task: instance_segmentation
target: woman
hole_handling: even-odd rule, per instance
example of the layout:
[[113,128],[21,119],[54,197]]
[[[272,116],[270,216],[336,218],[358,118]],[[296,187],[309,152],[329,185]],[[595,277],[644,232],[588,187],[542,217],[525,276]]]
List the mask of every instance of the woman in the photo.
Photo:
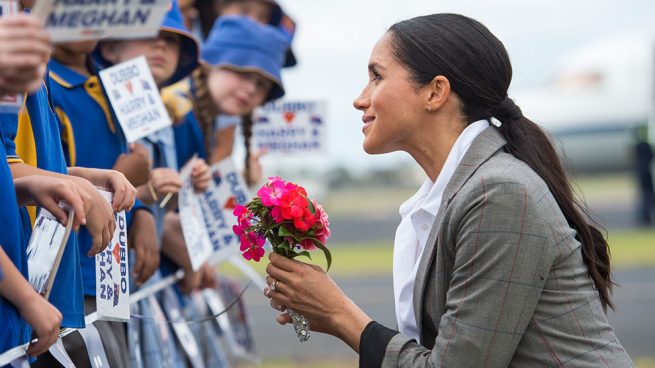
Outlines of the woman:
[[[401,206],[402,221],[397,231],[394,254],[394,291],[399,333],[374,322],[342,292],[321,269],[272,254],[267,268],[269,288],[265,290],[273,307],[282,311],[286,306],[308,317],[312,329],[339,337],[360,354],[360,366],[409,367],[429,366],[452,367],[500,367],[515,366],[632,367],[632,363],[609,326],[603,310],[612,306],[608,245],[599,231],[591,225],[583,209],[575,200],[555,150],[542,130],[523,115],[507,94],[513,72],[504,45],[479,22],[460,15],[438,14],[403,21],[392,26],[374,47],[369,63],[369,82],[353,105],[364,113],[364,150],[371,154],[405,150],[420,164],[429,178],[417,194]],[[291,322],[284,312],[276,319],[282,324]]]

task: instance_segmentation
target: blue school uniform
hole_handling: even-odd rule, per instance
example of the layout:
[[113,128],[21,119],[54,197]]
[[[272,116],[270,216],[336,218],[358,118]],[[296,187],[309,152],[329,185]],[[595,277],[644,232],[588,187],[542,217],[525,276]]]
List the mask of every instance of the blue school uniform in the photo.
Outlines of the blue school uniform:
[[[2,231],[0,231],[0,246],[26,280],[28,276],[27,268],[26,245],[22,238],[22,230],[18,214],[18,210],[12,176],[6,161],[0,160],[0,224],[2,224]],[[0,354],[14,347],[29,342],[30,330],[26,322],[20,318],[19,313],[12,303],[0,296],[0,317],[2,321],[2,328],[0,328]],[[4,146],[0,145],[0,154],[5,155]],[[0,270],[0,280],[2,280],[2,270]],[[3,124],[0,124],[1,132]]]
[[[5,149],[8,163],[21,162],[46,170],[67,175],[67,169],[60,141],[60,133],[57,120],[51,107],[46,86],[42,85],[37,91],[26,96],[24,106],[18,115],[4,114],[0,116],[2,127],[2,141]],[[76,233],[71,233],[54,282],[49,301],[62,313],[63,318],[61,326],[77,328],[84,327],[82,281],[79,264],[79,257]],[[24,239],[29,239],[32,231],[32,224],[36,214],[36,208],[31,207],[27,209],[21,208],[21,222]]]
[[[61,133],[61,141],[66,161],[69,166],[74,166],[104,169],[111,169],[120,155],[128,152],[127,143],[123,134],[113,115],[111,108],[105,96],[97,76],[87,77],[74,71],[55,60],[50,60],[48,78],[53,106],[60,123]],[[91,296],[96,296],[95,258],[86,256],[92,245],[92,238],[85,226],[81,227],[78,236],[84,295]],[[131,225],[130,216],[128,216],[128,226]]]

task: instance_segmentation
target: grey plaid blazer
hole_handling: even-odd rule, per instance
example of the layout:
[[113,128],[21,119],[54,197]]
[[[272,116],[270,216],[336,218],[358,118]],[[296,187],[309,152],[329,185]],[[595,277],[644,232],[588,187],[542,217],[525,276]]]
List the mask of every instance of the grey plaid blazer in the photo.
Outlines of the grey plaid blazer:
[[475,139],[446,188],[438,215],[434,223],[420,263],[414,288],[414,307],[421,340],[421,345],[401,334],[395,335],[387,345],[382,367],[634,367],[633,363],[617,339],[604,314],[599,298],[582,259],[580,245],[543,180],[524,163],[503,150],[506,141],[493,125]]

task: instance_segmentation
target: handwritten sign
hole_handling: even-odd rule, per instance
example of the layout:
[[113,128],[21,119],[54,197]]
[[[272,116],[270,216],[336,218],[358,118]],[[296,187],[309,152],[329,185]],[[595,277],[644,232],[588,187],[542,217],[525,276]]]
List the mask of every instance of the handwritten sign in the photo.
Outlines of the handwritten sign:
[[[97,314],[99,320],[125,321],[129,321],[130,317],[129,304],[129,287],[127,235],[127,224],[124,210],[115,214],[116,227],[112,239],[106,249],[95,256],[96,270],[96,294]],[[112,194],[105,191],[99,190],[107,201],[111,203],[112,198]]]
[[170,0],[37,0],[31,12],[39,17],[48,31],[53,43],[98,39],[109,37],[116,39],[128,39],[156,37],[163,19],[170,6]]
[[212,247],[210,239],[203,214],[202,198],[200,194],[195,193],[191,178],[192,165],[194,158],[183,168],[180,174],[183,184],[178,197],[178,204],[183,234],[193,270],[196,271],[208,260],[212,252]]
[[231,158],[227,158],[210,167],[212,179],[207,190],[203,194],[202,208],[205,218],[206,227],[210,238],[213,252],[210,261],[212,265],[228,259],[232,256],[239,253],[239,240],[233,232],[233,225],[237,224],[236,218],[233,214],[234,207],[239,204],[245,204],[250,198],[248,188],[235,166]]
[[66,226],[61,225],[55,217],[48,211],[42,208],[37,216],[27,250],[29,277],[30,284],[34,287],[37,292],[43,295],[47,298],[52,287],[64,251],[69,237],[73,221],[73,210],[62,204],[61,207],[68,210],[68,221]]
[[266,148],[269,152],[288,153],[324,153],[326,149],[326,101],[281,101],[279,102],[272,102],[256,110],[254,114],[253,138],[255,146],[260,149]]
[[144,55],[100,71],[99,75],[114,111],[128,142],[132,143],[154,132],[172,124],[170,117],[165,108]]
[[15,14],[19,12],[17,0],[0,0],[0,17],[12,14]]

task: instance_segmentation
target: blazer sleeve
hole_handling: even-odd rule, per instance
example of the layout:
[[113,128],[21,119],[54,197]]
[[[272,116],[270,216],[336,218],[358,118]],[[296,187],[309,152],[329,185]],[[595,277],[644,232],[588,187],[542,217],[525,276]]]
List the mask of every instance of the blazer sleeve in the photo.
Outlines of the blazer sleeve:
[[[446,298],[446,308],[438,323],[438,333],[432,349],[428,349],[405,336],[398,334],[392,337],[386,347],[382,367],[507,367],[524,332],[530,323],[553,261],[553,256],[543,216],[545,211],[539,208],[538,202],[524,184],[504,181],[485,185],[483,178],[477,189],[463,194],[451,216],[444,221],[450,221],[444,241],[440,246],[454,249],[454,261]],[[424,308],[429,308],[434,300],[425,300]],[[443,273],[439,277],[449,277]]]

